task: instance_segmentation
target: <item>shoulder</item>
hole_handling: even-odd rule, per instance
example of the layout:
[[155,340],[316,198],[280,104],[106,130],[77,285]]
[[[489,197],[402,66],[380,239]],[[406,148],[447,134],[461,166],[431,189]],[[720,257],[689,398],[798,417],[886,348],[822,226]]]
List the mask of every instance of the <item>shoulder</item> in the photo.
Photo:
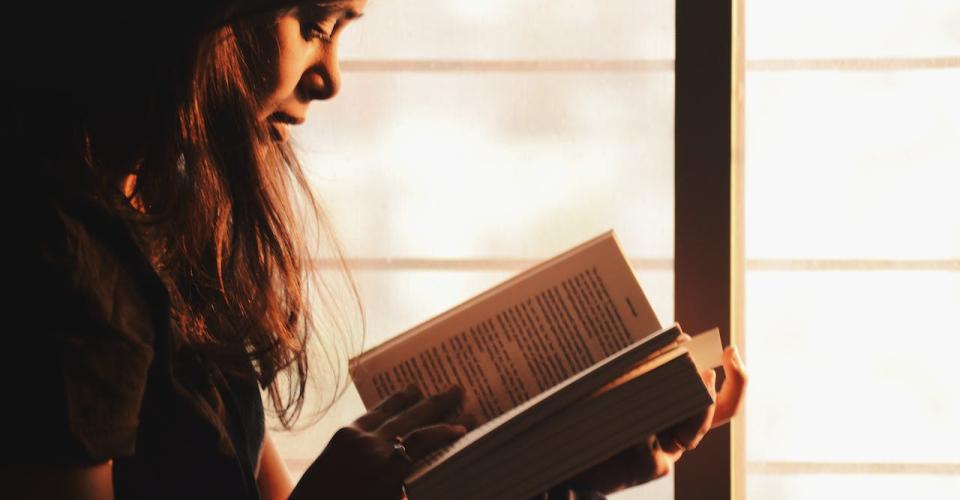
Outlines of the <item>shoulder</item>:
[[88,202],[48,198],[32,200],[20,217],[21,227],[14,245],[21,254],[14,259],[13,285],[19,292],[12,301],[14,341],[7,347],[18,356],[4,364],[5,380],[17,380],[20,403],[31,413],[10,415],[23,431],[47,432],[49,442],[39,440],[21,450],[26,457],[48,454],[70,461],[97,461],[132,453],[143,391],[151,361],[158,314],[142,262],[123,222]]
[[[73,321],[80,317],[97,321],[116,330],[118,334],[134,337],[148,344],[153,340],[152,329],[155,313],[151,311],[151,305],[156,306],[156,278],[123,222],[91,201],[46,199],[34,204],[25,216],[27,227],[18,246],[25,254],[17,262],[16,274],[21,285],[24,310],[36,312],[38,318],[57,323],[67,314]],[[49,314],[42,314],[34,308],[46,310]],[[51,314],[58,310],[65,314]]]

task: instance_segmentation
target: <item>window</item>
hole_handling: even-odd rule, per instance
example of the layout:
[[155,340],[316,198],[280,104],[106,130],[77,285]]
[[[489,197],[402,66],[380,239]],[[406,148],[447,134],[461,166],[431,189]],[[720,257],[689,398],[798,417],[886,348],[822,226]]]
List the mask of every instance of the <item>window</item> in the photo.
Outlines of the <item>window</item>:
[[843,498],[852,495],[876,499],[960,497],[960,406],[952,370],[960,336],[954,317],[960,302],[960,171],[960,98],[960,5],[950,0],[803,2],[746,0],[745,201],[746,257],[746,341],[752,378],[746,418],[747,497],[759,499]]
[[[960,98],[960,9],[953,0],[806,2],[735,0],[745,34],[745,81],[743,187],[734,179],[733,209],[743,207],[745,266],[743,275],[711,276],[716,288],[743,283],[741,334],[751,378],[743,447],[732,450],[746,458],[746,496],[755,499],[833,498],[852,494],[874,498],[953,498],[960,494],[960,404],[949,369],[960,345],[951,315],[960,303],[960,170]],[[548,256],[609,227],[616,227],[662,322],[674,319],[674,282],[690,284],[675,235],[688,247],[697,228],[673,220],[690,202],[673,197],[674,187],[674,141],[688,150],[702,139],[694,131],[673,137],[674,122],[712,118],[715,108],[674,115],[674,101],[701,105],[700,97],[673,93],[681,71],[701,61],[674,64],[674,17],[699,16],[701,26],[727,22],[713,15],[717,2],[551,1],[378,0],[344,40],[344,90],[334,101],[315,105],[307,125],[295,135],[312,176],[353,259],[368,311],[368,346],[377,343]],[[276,437],[293,470],[303,471],[335,429],[361,413],[359,399],[351,391],[316,428]],[[625,493],[622,498],[672,498],[671,482]],[[688,29],[677,38],[707,46],[723,46],[712,32]],[[710,73],[702,88],[725,88],[721,72]],[[730,209],[710,201],[703,211]]]
[[[364,299],[368,318],[368,346],[385,340],[537,262],[612,227],[616,229],[658,316],[665,324],[673,319],[673,111],[674,6],[672,1],[489,0],[484,2],[381,0],[371,3],[363,20],[352,25],[342,40],[344,84],[340,95],[330,102],[315,103],[307,123],[294,134],[318,194],[323,198],[346,247]],[[306,431],[274,434],[294,473],[302,473],[336,429],[363,413],[359,398],[351,390],[318,425]],[[661,481],[643,493],[630,492],[621,498],[669,494],[671,481]]]

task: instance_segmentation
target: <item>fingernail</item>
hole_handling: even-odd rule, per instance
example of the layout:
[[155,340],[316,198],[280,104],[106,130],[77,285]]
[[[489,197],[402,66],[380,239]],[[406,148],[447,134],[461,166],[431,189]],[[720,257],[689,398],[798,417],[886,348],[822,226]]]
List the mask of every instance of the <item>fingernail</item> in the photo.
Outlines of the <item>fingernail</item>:
[[460,417],[460,422],[461,420],[463,426],[469,431],[478,427],[476,418],[472,415],[467,415]]
[[741,367],[743,364],[742,360],[740,356],[739,351],[736,345],[732,345],[732,352],[733,360],[738,367]]
[[455,425],[451,427],[453,431],[460,434],[465,434],[467,433],[467,429],[465,426],[461,425]]
[[715,371],[711,369],[706,375],[706,379],[705,382],[709,385],[714,387],[715,389],[717,380],[717,375]]
[[446,389],[445,393],[448,394],[452,395],[457,394],[461,394],[463,393],[463,389],[458,385],[452,385]]

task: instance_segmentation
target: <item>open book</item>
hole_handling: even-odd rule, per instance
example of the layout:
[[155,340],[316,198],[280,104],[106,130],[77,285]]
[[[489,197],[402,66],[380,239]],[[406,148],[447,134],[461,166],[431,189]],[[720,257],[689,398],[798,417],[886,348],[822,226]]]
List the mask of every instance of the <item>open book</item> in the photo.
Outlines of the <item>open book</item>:
[[717,330],[679,346],[680,327],[661,328],[612,230],[540,264],[374,348],[351,361],[353,380],[367,409],[409,384],[416,384],[429,396],[457,383],[465,392],[464,411],[478,426],[451,447],[420,462],[405,482],[410,500],[449,498],[528,498],[703,410],[713,402],[698,372],[718,365],[721,351]]

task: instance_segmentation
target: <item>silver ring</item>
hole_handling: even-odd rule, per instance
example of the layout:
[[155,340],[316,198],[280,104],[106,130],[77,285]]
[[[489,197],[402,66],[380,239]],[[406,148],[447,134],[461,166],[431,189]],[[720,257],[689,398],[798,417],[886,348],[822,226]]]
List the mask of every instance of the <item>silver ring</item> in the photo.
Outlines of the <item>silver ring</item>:
[[397,436],[394,438],[393,449],[395,454],[403,458],[406,462],[410,463],[414,463],[413,459],[409,455],[405,446],[403,436]]

